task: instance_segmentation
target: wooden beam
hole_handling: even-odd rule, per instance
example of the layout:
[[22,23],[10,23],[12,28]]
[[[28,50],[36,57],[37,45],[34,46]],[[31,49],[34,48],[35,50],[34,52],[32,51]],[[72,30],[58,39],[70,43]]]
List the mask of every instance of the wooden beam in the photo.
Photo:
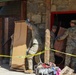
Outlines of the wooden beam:
[[[2,20],[4,19],[0,18],[0,55],[2,55],[2,37],[3,31],[2,33],[3,29],[2,31],[2,24],[3,26],[2,22],[4,22]],[[2,63],[2,57],[0,57],[0,66]]]
[[45,1],[46,7],[46,24],[45,28],[46,26],[45,35],[45,48],[44,61],[45,63],[49,63],[50,61],[50,17],[51,5],[51,0],[47,0]]
[[26,18],[26,10],[27,6],[26,8],[27,4],[27,0],[22,0],[21,3],[21,20],[25,20]]
[[[9,24],[8,23],[9,19],[8,18],[4,18],[4,27],[5,25],[4,30],[4,44],[8,39],[8,26]],[[7,43],[4,48],[5,48],[5,55],[8,55],[9,54],[8,51],[9,53],[8,48],[8,43]]]

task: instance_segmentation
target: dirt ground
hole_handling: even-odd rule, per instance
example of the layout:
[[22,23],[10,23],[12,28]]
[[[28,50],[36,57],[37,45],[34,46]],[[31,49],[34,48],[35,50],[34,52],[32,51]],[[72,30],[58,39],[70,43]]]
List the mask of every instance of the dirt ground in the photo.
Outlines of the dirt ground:
[[4,65],[0,65],[0,75],[36,75],[34,74],[26,74],[23,72],[19,72],[10,70],[10,68],[8,64],[2,64]]

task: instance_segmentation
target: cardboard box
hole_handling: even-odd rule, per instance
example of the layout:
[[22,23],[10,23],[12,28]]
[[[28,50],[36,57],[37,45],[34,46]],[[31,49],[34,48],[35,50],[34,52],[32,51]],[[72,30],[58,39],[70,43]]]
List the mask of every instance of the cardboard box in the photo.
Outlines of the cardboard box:
[[14,68],[21,68],[22,70],[23,66],[25,66],[25,60],[24,56],[26,56],[27,44],[26,46],[27,34],[27,26],[25,22],[26,21],[16,21],[15,23],[14,36],[13,45],[12,58],[11,67]]

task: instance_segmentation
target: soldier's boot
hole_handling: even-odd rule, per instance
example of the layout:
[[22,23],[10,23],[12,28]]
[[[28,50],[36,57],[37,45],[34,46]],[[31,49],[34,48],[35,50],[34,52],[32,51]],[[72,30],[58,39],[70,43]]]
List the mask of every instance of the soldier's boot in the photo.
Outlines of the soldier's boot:
[[29,73],[33,73],[34,72],[33,69],[33,59],[32,58],[28,58],[28,67],[29,69],[24,72]]
[[65,62],[65,66],[69,66],[71,61],[71,57],[66,55]]
[[30,74],[34,73],[33,70],[27,70],[24,72]]

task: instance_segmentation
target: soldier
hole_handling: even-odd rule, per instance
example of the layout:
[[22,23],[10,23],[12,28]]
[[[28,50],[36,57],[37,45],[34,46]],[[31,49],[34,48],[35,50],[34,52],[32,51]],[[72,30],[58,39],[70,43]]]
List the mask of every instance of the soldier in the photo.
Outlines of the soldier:
[[[36,25],[28,23],[28,21],[26,21],[26,23],[28,27],[32,32],[32,43],[33,43],[31,47],[30,49],[29,47],[28,54],[35,54],[41,50],[42,48],[42,44],[41,39],[39,34],[38,29],[36,26]],[[35,56],[32,56],[26,59],[28,59],[28,66],[29,70],[25,71],[31,73],[33,72],[33,57]],[[40,59],[35,59],[38,60]],[[39,56],[38,55],[38,57],[39,57]]]
[[[66,53],[75,54],[76,54],[76,20],[71,20],[70,25],[71,27],[66,30],[64,34],[65,35],[60,36],[57,40],[62,40],[66,38],[67,38],[66,52]],[[76,60],[76,58],[66,55],[65,60],[65,66],[71,66],[71,68],[74,68]]]
[[[50,31],[51,40],[50,38],[51,43],[51,47],[53,50],[54,46],[55,38],[55,33],[57,29],[57,26],[53,26],[51,32]],[[54,63],[55,63],[54,51],[53,53],[51,50],[51,54],[50,54],[52,58],[49,60]]]
[[54,48],[55,37],[55,33],[57,29],[57,26],[53,26],[51,32],[50,31],[51,41],[51,48]]

